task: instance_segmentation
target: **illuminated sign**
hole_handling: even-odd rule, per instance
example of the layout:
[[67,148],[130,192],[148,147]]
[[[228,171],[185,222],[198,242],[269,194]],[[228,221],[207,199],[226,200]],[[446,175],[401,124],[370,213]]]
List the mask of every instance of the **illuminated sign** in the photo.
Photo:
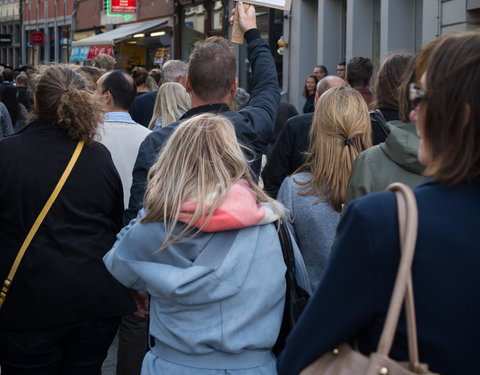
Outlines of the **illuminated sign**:
[[30,35],[30,41],[31,45],[43,45],[44,43],[44,33],[41,31],[32,31]]
[[137,0],[110,0],[110,12],[113,14],[127,14],[136,13],[137,4]]

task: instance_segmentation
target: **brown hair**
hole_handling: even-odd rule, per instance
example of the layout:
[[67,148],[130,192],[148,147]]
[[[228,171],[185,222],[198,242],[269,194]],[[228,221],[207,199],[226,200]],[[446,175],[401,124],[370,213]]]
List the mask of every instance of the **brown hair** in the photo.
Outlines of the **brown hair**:
[[94,139],[98,123],[101,122],[103,114],[102,107],[94,93],[88,89],[87,83],[85,78],[66,65],[58,64],[60,65],[44,66],[40,67],[36,82],[35,99],[36,103],[34,116],[55,124],[64,129],[70,137],[76,140],[83,140],[87,143],[91,143]]
[[408,64],[414,56],[409,53],[395,53],[388,57],[381,66],[374,84],[373,93],[373,101],[371,107],[375,109],[388,109],[399,110],[399,88],[403,74]]
[[[254,183],[242,149],[237,140],[234,127],[228,119],[222,116],[206,113],[192,118],[181,123],[168,140],[148,174],[148,183],[144,201],[146,216],[140,221],[145,222],[156,222],[163,221],[167,227],[167,236],[160,248],[161,250],[173,243],[190,239],[196,236],[208,223],[214,212],[222,203],[230,187],[240,179],[246,179],[250,188],[257,194],[257,202],[273,202],[270,198]],[[179,217],[182,204],[189,199],[197,200],[195,211],[190,220],[179,233],[174,235],[175,226],[179,221]],[[202,226],[186,239],[181,239],[194,228],[194,224],[200,217],[208,217]]]
[[310,78],[313,78],[315,81],[315,86],[314,95],[317,89],[317,85],[319,81],[315,75],[310,75],[306,78],[302,94],[303,96],[303,97],[307,98],[311,95],[308,94],[307,84],[307,80]]
[[227,96],[235,80],[236,66],[236,60],[235,55],[230,45],[224,38],[218,37],[209,37],[203,42],[196,42],[194,50],[190,56],[188,68],[188,77],[193,91],[198,97],[204,101],[214,101],[221,100]]
[[414,56],[409,62],[400,81],[398,105],[399,117],[402,122],[410,122],[409,115],[412,109],[409,98],[409,91],[410,83],[414,83],[416,80],[416,56]]
[[430,153],[430,161],[425,172],[433,176],[434,181],[453,186],[465,180],[477,179],[480,174],[480,93],[478,88],[480,84],[480,32],[475,32],[446,34],[433,50],[430,61],[426,69],[426,90],[425,113],[424,140]]
[[305,170],[311,173],[311,177],[305,182],[295,180],[301,187],[299,194],[305,196],[313,195],[319,197],[318,203],[324,198],[339,213],[345,200],[347,184],[353,164],[358,154],[371,146],[371,125],[367,106],[363,98],[356,90],[345,87],[336,87],[328,90],[320,97],[316,105],[313,121],[309,136],[310,144],[307,162],[298,170]]
[[132,70],[131,75],[135,81],[137,87],[143,85],[141,84],[145,84],[148,76],[148,72],[145,68],[141,67],[136,67]]

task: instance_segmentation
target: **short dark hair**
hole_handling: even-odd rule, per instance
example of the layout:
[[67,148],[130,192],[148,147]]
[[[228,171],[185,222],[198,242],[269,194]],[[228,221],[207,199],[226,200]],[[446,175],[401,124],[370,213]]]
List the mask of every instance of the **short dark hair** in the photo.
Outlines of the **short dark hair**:
[[13,70],[9,68],[5,68],[2,73],[2,77],[4,81],[8,81],[12,82],[14,80],[15,74]]
[[349,62],[346,68],[346,78],[351,87],[366,87],[371,79],[373,71],[373,66],[371,61],[369,58],[359,57],[353,57]]
[[412,53],[396,53],[391,55],[384,61],[379,70],[373,90],[373,101],[371,107],[375,109],[386,109],[399,110],[399,88],[402,82],[402,76],[413,57]]
[[325,73],[323,74],[328,75],[328,71],[326,67],[327,66],[321,65],[317,65],[316,68],[320,68],[321,72],[319,73]]
[[[480,92],[478,88],[480,84],[480,33],[475,32],[446,34],[434,48],[426,70],[426,97],[422,105],[426,105],[423,136],[430,153],[430,161],[427,167],[427,174],[433,175],[434,181],[451,185],[456,185],[465,180],[472,180],[480,177],[480,110]],[[417,60],[417,73],[422,62]]]
[[205,101],[214,101],[223,99],[229,92],[233,83],[235,82],[236,64],[236,58],[231,46],[226,39],[219,37],[209,37],[203,42],[196,42],[194,50],[190,56],[188,71],[188,76],[193,92],[201,99]]
[[112,95],[115,106],[126,110],[130,109],[133,102],[136,97],[136,84],[132,77],[126,72],[122,70],[115,70],[109,73],[103,82],[103,92],[109,91]]
[[339,62],[337,65],[341,65],[345,66],[346,64],[346,62],[344,61]]

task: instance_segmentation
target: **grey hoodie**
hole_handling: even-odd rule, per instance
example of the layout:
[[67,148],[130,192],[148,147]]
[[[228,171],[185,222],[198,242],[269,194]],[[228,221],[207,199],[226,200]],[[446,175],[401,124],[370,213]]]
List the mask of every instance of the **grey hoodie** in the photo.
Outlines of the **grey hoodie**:
[[418,160],[419,137],[413,123],[406,123],[399,121],[392,121],[385,124],[389,134],[385,142],[370,148],[359,154],[353,166],[346,193],[346,203],[352,200],[373,192],[384,190],[387,186],[394,182],[402,182],[413,188],[419,185],[424,179],[423,173],[424,167]]
[[[150,333],[155,340],[155,345],[143,360],[142,374],[209,375],[223,374],[242,375],[276,375],[275,359],[271,351],[278,335],[283,315],[285,292],[285,266],[275,224],[257,225],[240,229],[211,233],[202,233],[193,239],[176,243],[158,251],[166,235],[164,222],[144,223],[137,221],[145,213],[141,210],[137,219],[133,221],[119,233],[117,242],[104,258],[107,269],[124,285],[133,289],[147,290],[151,296],[150,305]],[[297,280],[310,293],[308,277],[297,245],[292,241],[295,255]]]

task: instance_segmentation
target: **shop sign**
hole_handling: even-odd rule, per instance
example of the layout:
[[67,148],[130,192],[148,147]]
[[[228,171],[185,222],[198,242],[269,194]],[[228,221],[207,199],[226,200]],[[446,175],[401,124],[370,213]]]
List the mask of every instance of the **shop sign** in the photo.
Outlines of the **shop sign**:
[[41,31],[32,31],[30,34],[30,41],[31,45],[43,45],[44,43],[44,33]]
[[95,59],[96,56],[100,54],[105,54],[109,55],[113,57],[114,55],[112,46],[91,46],[89,50],[87,57],[87,60],[91,60]]
[[12,35],[10,34],[0,34],[0,45],[4,46],[11,45],[12,43]]
[[70,61],[85,61],[87,58],[90,48],[91,47],[72,47],[72,53],[71,51]]
[[110,12],[113,14],[123,14],[136,13],[137,5],[137,1],[135,0],[111,0],[111,7]]

